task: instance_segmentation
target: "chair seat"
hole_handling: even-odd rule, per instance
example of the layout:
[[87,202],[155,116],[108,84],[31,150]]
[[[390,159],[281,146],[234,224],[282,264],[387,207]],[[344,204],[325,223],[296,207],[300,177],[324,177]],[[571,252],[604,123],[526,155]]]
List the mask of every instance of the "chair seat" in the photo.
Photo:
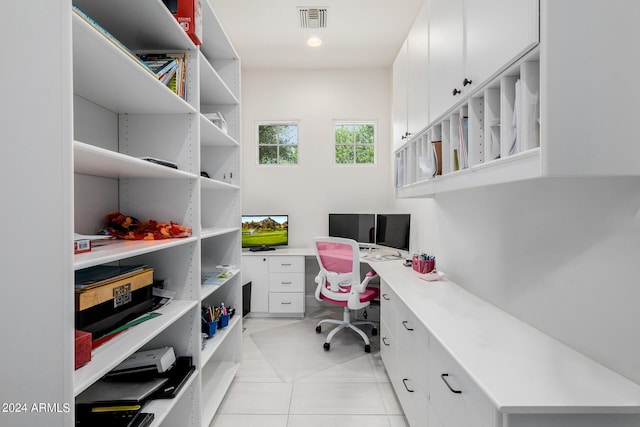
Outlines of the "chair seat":
[[[378,288],[367,288],[360,296],[360,302],[369,302],[379,297],[380,292]],[[343,300],[338,300],[332,299],[328,297],[321,293],[320,295],[320,299],[335,305],[342,306],[346,307],[348,303],[347,299]],[[348,298],[349,293],[345,293],[345,298]]]

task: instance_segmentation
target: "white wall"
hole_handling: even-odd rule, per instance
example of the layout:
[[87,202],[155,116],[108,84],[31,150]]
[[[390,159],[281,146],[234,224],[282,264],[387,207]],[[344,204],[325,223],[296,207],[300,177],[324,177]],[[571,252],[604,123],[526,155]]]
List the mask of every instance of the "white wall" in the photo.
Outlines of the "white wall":
[[[318,235],[326,235],[328,231],[328,212],[359,213],[393,212],[395,208],[394,194],[391,185],[390,120],[391,96],[390,70],[243,70],[243,95],[242,99],[243,117],[243,212],[247,214],[289,214],[290,247],[309,247],[313,238]],[[373,166],[355,166],[335,165],[333,158],[333,120],[377,120],[377,164]],[[293,166],[257,165],[256,121],[299,120],[299,165]]]
[[[451,279],[478,295],[635,381],[640,383],[640,311],[638,307],[640,299],[640,181],[636,178],[603,178],[597,179],[563,178],[516,183],[437,195],[435,213],[440,236],[434,248],[439,268],[446,272]],[[433,210],[424,210],[424,216],[433,215]]]

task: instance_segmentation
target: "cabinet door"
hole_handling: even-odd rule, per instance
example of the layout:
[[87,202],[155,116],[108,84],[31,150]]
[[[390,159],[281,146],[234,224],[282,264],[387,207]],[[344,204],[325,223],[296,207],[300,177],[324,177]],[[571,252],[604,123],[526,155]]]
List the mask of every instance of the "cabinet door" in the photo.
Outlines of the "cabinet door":
[[412,134],[415,135],[428,125],[429,118],[428,111],[429,96],[428,89],[428,58],[429,40],[428,27],[429,23],[428,10],[428,3],[425,2],[414,23],[409,33],[407,40],[408,86],[407,105],[407,131]]
[[408,126],[407,119],[408,103],[407,105],[408,89],[408,79],[407,40],[405,40],[393,64],[393,120],[393,138],[394,148],[398,148],[404,143]]
[[244,256],[242,261],[243,281],[246,282],[252,281],[251,294],[251,311],[258,313],[266,313],[269,309],[269,302],[268,298],[269,292],[269,269],[268,258],[263,256]]
[[539,37],[539,25],[538,0],[464,0],[465,16],[465,38],[466,52],[465,77],[474,82],[468,87],[473,87],[483,82],[504,66],[537,44]]
[[458,93],[454,95],[453,90],[462,90],[463,70],[464,63],[463,58],[463,0],[431,0],[429,14],[429,104],[430,120],[436,119],[457,102],[461,99],[462,95]]

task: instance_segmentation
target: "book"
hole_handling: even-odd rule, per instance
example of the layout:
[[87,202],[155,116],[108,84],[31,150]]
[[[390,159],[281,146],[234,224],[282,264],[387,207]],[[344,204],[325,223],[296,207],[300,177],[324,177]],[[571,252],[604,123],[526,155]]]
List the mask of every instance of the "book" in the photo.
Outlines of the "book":
[[[165,52],[161,53],[138,53],[138,57],[143,61],[151,65],[152,69],[155,65],[158,72],[153,74],[175,93],[183,99],[187,97],[186,88],[187,62],[188,57],[186,52]],[[175,65],[167,65],[170,61],[174,61]]]
[[146,265],[125,265],[121,266],[115,265],[100,265],[91,267],[75,271],[75,289],[87,289],[91,287],[95,287],[122,278],[141,272],[146,268]]
[[108,40],[117,47],[130,58],[140,65],[146,70],[151,73],[155,75],[155,74],[151,68],[141,60],[130,50],[124,45],[115,37],[99,24],[77,6],[78,5],[73,4],[73,10],[75,14],[81,18],[104,36]]

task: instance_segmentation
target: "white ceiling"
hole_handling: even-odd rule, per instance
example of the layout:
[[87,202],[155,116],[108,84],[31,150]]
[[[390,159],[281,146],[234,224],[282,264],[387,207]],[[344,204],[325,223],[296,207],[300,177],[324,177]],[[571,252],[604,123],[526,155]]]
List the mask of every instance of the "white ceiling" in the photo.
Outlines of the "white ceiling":
[[[424,0],[317,0],[228,0],[209,0],[241,59],[243,68],[371,68],[390,67],[406,36]],[[327,7],[327,28],[314,30],[300,28],[298,7]],[[312,34],[322,38],[322,46],[315,48],[307,46],[306,41]]]

